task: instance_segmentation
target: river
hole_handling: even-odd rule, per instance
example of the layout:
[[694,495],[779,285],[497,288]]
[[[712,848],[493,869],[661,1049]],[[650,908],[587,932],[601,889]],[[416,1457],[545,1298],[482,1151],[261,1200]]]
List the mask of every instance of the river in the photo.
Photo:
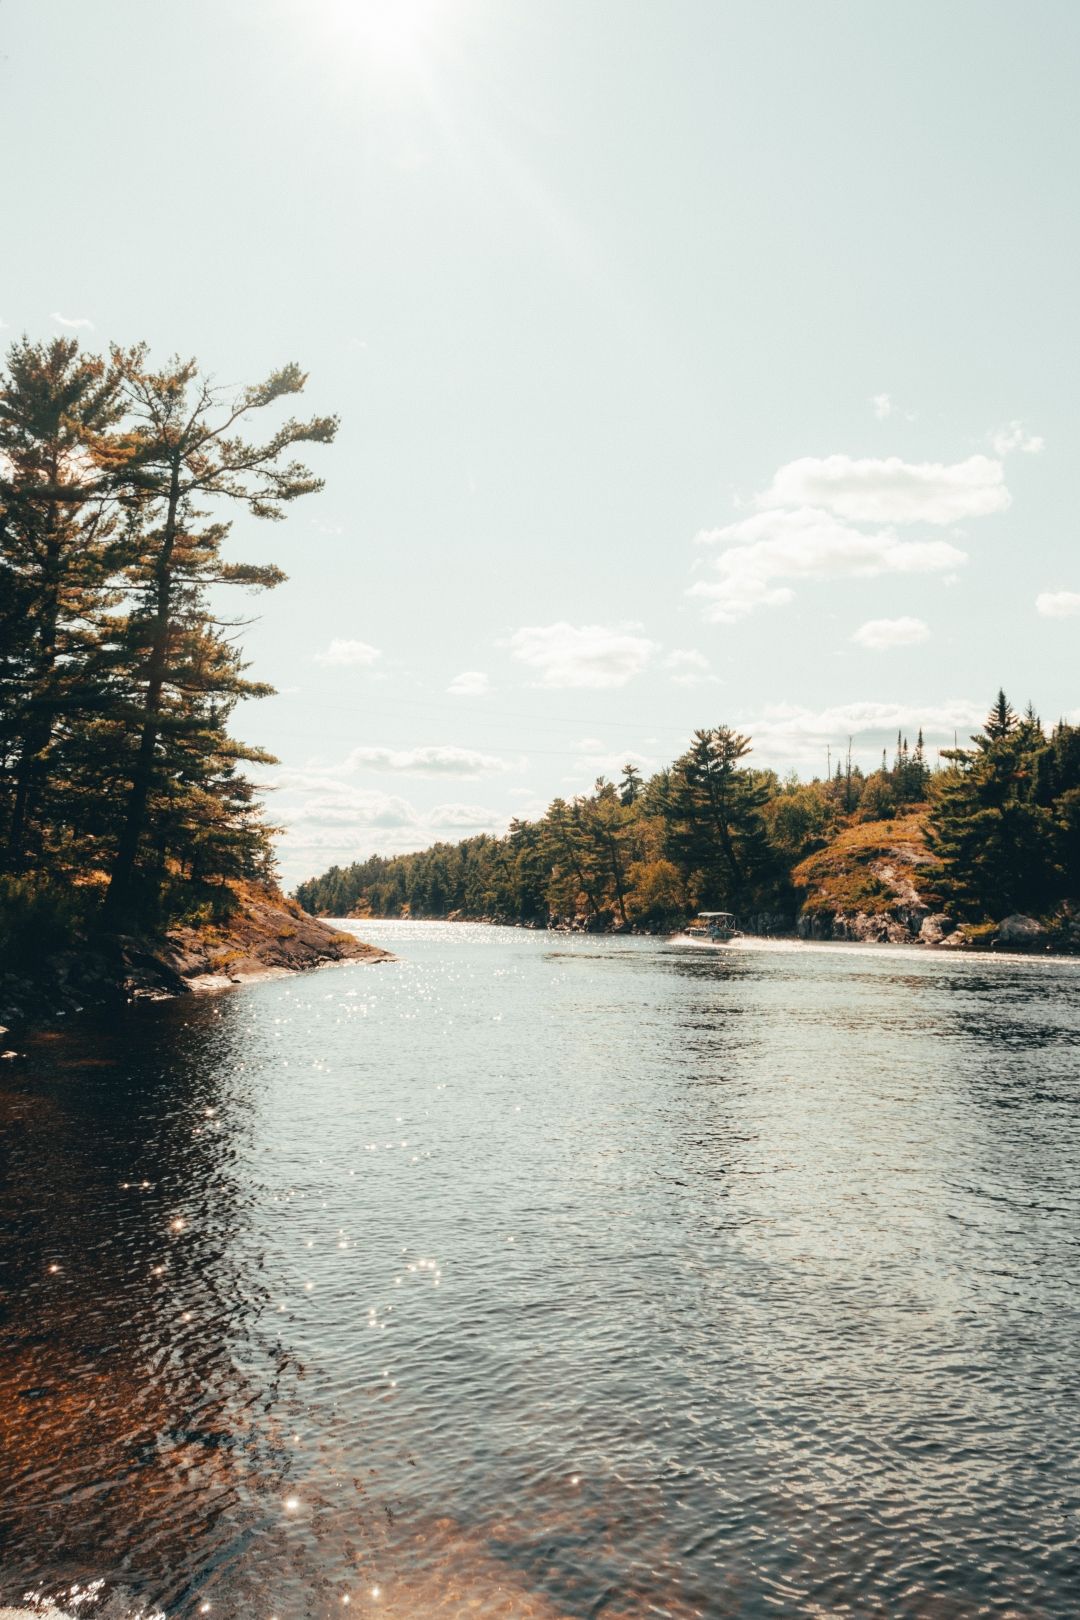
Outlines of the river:
[[0,1602],[57,1593],[70,1613],[321,1619],[331,1616],[683,1617],[1073,1620],[1080,1609],[1080,962],[745,941],[728,948],[445,924],[368,923],[360,931],[398,956],[98,1019],[74,1018],[2,1064]]

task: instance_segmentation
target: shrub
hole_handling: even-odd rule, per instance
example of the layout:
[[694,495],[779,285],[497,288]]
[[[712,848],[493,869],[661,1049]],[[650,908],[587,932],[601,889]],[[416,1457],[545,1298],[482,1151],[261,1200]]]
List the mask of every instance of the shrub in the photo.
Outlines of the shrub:
[[1,876],[0,881],[0,965],[9,971],[38,963],[75,944],[84,925],[87,896],[77,889],[13,876]]

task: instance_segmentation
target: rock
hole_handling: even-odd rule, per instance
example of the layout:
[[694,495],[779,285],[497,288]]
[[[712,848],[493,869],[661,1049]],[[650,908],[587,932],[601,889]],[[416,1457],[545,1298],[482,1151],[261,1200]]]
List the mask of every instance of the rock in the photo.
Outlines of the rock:
[[827,914],[818,912],[800,914],[796,923],[796,931],[799,938],[811,940],[830,940],[833,936],[831,919]]
[[999,926],[995,943],[1000,946],[1029,947],[1042,944],[1046,931],[1036,918],[1017,913],[1008,916],[1002,920]]
[[46,1607],[20,1608],[0,1607],[0,1620],[69,1620],[69,1617],[49,1602]]
[[907,922],[889,912],[871,913],[859,911],[852,913],[837,913],[832,922],[832,938],[862,943],[907,944],[912,942],[912,934]]
[[946,913],[931,913],[923,919],[918,934],[919,943],[929,945],[939,945],[947,942],[947,936],[954,936],[955,924]]
[[330,963],[393,960],[391,953],[365,943],[354,935],[311,917],[272,887],[235,882],[233,909],[224,919],[196,927],[176,927],[156,939],[114,935],[92,937],[48,961],[35,982],[0,976],[0,1012],[8,1024],[21,1026],[26,1021],[52,1020],[86,1005],[116,1006],[133,1001],[166,999],[199,990],[227,988],[245,979],[306,971]]
[[209,988],[268,973],[304,971],[330,962],[388,960],[390,953],[366,944],[349,931],[341,930],[311,916],[273,890],[237,884],[238,904],[232,916],[221,925],[202,928],[175,928],[169,931],[160,955],[173,973],[185,982],[184,988]]

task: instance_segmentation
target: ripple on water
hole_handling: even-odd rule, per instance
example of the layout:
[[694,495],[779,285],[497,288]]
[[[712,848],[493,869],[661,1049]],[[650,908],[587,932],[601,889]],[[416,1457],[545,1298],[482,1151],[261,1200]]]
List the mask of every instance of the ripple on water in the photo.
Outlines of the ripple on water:
[[0,1078],[7,1165],[0,1215],[8,1310],[0,1331],[0,1404],[6,1427],[1,1598],[54,1595],[71,1614],[341,1615],[675,1616],[1074,1617],[1080,1432],[1073,1366],[1077,1333],[1080,963],[950,959],[900,950],[742,942],[730,952],[439,924],[375,924],[363,931],[399,954],[389,969],[342,968],[192,1003],[137,1009],[117,1027],[84,1022],[38,1043]]

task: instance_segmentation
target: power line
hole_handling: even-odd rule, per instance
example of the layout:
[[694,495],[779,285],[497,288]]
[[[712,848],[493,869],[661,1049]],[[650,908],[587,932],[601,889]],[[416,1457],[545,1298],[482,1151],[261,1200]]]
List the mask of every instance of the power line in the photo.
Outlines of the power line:
[[[267,699],[250,699],[254,703],[278,701],[325,712],[363,713],[380,703],[430,710],[440,713],[453,713],[461,717],[464,712],[460,704],[447,704],[432,700],[412,699],[375,694],[354,705],[335,704],[301,698],[282,692]],[[487,717],[473,714],[472,720],[523,720],[547,724],[589,725],[598,727],[621,726],[627,723],[610,717],[603,719],[578,714],[574,716],[544,715],[535,712],[503,709]],[[691,728],[660,724],[646,724],[642,729],[687,737]]]

